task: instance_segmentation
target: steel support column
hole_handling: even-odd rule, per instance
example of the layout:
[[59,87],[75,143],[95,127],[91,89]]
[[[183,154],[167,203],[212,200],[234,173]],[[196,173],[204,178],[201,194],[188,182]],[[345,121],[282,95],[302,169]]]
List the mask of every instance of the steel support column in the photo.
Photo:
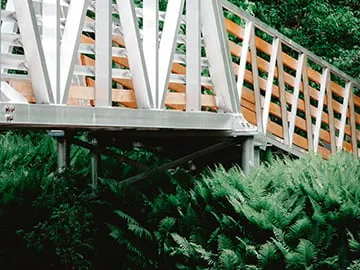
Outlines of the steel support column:
[[64,133],[63,132],[64,135],[62,136],[57,136],[57,159],[58,169],[60,172],[69,167],[70,163],[70,145]]
[[[96,191],[98,184],[98,177],[99,165],[100,157],[99,153],[92,151],[91,152],[91,181],[92,179],[91,185],[94,191],[95,189]],[[94,146],[96,146],[98,142],[97,143],[97,139],[93,138],[91,142]]]
[[241,146],[241,167],[243,171],[246,175],[250,173],[252,169],[253,168],[259,166],[260,162],[260,154],[259,152],[260,150],[256,148],[255,144],[255,140],[253,136],[251,137],[247,137],[243,142]]

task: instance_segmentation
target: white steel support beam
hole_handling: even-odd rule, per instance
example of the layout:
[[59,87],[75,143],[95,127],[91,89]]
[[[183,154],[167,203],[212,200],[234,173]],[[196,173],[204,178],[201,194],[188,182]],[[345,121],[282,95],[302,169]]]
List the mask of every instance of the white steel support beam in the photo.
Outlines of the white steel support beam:
[[305,111],[306,127],[307,133],[308,151],[312,151],[313,147],[313,138],[311,109],[310,98],[309,87],[308,72],[307,57],[305,54],[303,68],[303,73],[302,77],[303,81],[303,90],[305,107]]
[[202,69],[201,64],[201,23],[200,19],[201,1],[187,1],[186,6],[186,111],[201,111],[201,73]]
[[62,38],[61,49],[61,66],[60,87],[61,103],[66,104],[73,73],[75,63],[78,58],[78,51],[83,28],[88,7],[89,0],[77,0],[72,2],[71,0],[67,16],[66,23]]
[[278,78],[280,97],[281,114],[283,131],[284,143],[289,146],[289,134],[288,115],[286,97],[286,91],[284,79],[283,59],[283,55],[281,41],[278,47],[277,60],[277,68]]
[[169,0],[168,3],[160,44],[159,51],[159,87],[160,95],[159,102],[157,105],[157,109],[164,108],[165,104],[165,100],[168,89],[168,84],[173,60],[176,46],[176,42],[178,35],[179,27],[181,19],[184,6],[184,0]]
[[218,107],[220,111],[236,113],[240,112],[240,100],[236,88],[235,76],[232,65],[227,33],[225,29],[223,12],[222,10],[221,1],[217,0],[201,0],[201,12],[202,30],[209,63],[209,68],[211,77],[214,84],[214,88],[218,101]]
[[243,87],[245,74],[246,68],[247,59],[249,51],[249,46],[253,27],[253,23],[251,22],[247,22],[246,24],[244,37],[242,43],[241,53],[239,66],[238,69],[237,88],[239,99],[241,104],[242,95],[242,91]]
[[320,133],[322,118],[324,103],[326,89],[329,82],[330,72],[328,68],[324,68],[322,75],[321,80],[320,90],[318,103],[316,116],[316,120],[314,132],[314,137],[313,144],[314,142],[313,148],[314,152],[317,152],[318,150]]
[[149,0],[144,0],[143,3],[143,48],[150,86],[154,104],[159,104],[159,90],[158,85],[159,63],[159,1]]
[[[335,124],[334,114],[333,105],[333,100],[331,83],[329,82],[327,85],[326,89],[327,93],[327,105],[329,122],[330,142],[331,152],[333,155],[336,151],[336,143]],[[329,75],[329,79],[330,81],[330,77]]]
[[339,134],[337,144],[337,150],[340,151],[343,149],[343,144],[345,132],[346,122],[349,104],[349,100],[350,92],[352,95],[353,90],[353,86],[352,82],[347,82],[345,88],[344,96],[341,113],[341,117],[339,130]]
[[95,79],[95,106],[100,107],[112,106],[112,0],[97,0],[96,3],[96,24],[95,26],[96,30],[95,37],[96,35],[95,44]]
[[[261,95],[259,83],[258,65],[257,60],[257,52],[255,38],[255,29],[253,24],[251,27],[250,44],[251,62],[253,78],[253,85],[255,100],[256,114],[258,131],[262,134],[264,134],[262,116],[262,112]],[[241,96],[240,99],[241,101]]]
[[43,17],[42,15],[42,43],[44,50],[44,54],[49,75],[50,82],[53,95],[56,104],[60,104],[60,38],[60,0],[50,1],[51,0],[46,0],[42,2]]
[[135,8],[133,0],[117,0],[117,5],[123,32],[130,68],[133,83],[136,96],[137,107],[143,109],[148,109],[153,108],[153,101],[145,60],[139,32],[138,23],[136,15]]
[[267,80],[266,88],[264,105],[263,114],[263,130],[265,134],[267,130],[267,125],[268,123],[270,106],[273,89],[273,85],[275,73],[277,58],[277,56],[279,52],[279,48],[280,42],[279,38],[275,37],[272,44],[272,49],[268,75]]
[[290,116],[289,131],[289,142],[291,146],[293,144],[293,140],[295,128],[295,124],[297,111],[298,103],[299,96],[302,79],[302,74],[305,60],[305,56],[304,54],[300,54],[297,62],[296,73],[294,89],[292,96],[292,100],[291,104],[292,104]]
[[31,0],[14,0],[18,23],[21,35],[22,35],[24,52],[28,64],[28,68],[33,86],[35,96],[38,103],[54,103],[54,99],[51,87],[49,76],[46,65],[43,48],[41,42],[40,36],[34,9],[33,4]]

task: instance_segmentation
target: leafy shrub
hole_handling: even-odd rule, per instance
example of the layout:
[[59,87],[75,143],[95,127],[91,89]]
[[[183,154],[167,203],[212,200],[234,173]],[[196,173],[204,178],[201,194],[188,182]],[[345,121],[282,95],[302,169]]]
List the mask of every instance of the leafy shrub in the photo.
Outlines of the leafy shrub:
[[158,218],[158,225],[154,232],[159,248],[158,255],[163,259],[159,261],[159,268],[164,268],[165,265],[185,269],[203,268],[222,269],[338,269],[355,269],[360,257],[359,248],[360,234],[360,206],[359,202],[360,190],[359,181],[360,177],[359,162],[348,154],[339,154],[326,161],[314,156],[308,156],[295,161],[277,161],[270,167],[261,167],[248,176],[243,175],[240,169],[236,167],[226,171],[221,167],[197,180],[190,190],[177,186],[175,192],[168,194],[161,194],[150,203],[152,211],[149,216]]

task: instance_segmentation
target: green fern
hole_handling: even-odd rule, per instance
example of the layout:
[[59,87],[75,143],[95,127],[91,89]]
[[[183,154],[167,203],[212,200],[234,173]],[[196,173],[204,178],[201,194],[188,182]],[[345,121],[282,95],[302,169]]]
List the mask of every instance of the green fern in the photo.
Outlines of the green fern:
[[[354,235],[349,231],[347,233],[349,238],[348,239],[349,246],[351,250],[351,251],[355,252],[359,252],[360,254],[360,241],[355,239]],[[358,233],[358,239],[360,239],[360,233]]]
[[219,258],[219,264],[222,269],[226,269],[230,270],[235,269],[239,266],[240,261],[237,255],[233,250],[229,249],[222,249]]
[[260,264],[263,268],[273,264],[274,261],[278,260],[279,256],[277,253],[277,249],[275,245],[273,243],[269,242],[266,243],[260,246],[258,254],[258,259]]

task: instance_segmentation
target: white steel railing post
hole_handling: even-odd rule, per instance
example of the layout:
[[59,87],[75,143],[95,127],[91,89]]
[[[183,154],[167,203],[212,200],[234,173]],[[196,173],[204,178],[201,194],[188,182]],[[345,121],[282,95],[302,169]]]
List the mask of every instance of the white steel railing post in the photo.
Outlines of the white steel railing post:
[[295,128],[296,115],[297,113],[299,96],[302,79],[303,68],[305,63],[305,56],[304,54],[300,54],[297,61],[296,72],[295,82],[294,89],[292,96],[291,109],[289,125],[289,139],[290,147],[293,143]]
[[157,109],[161,109],[165,107],[165,101],[168,88],[168,83],[171,71],[172,63],[176,46],[176,42],[178,35],[179,27],[184,5],[185,0],[170,0],[168,2],[161,39],[159,47],[159,72],[158,76],[159,82],[159,89],[160,93],[159,102],[157,105]]
[[202,30],[209,63],[209,68],[215,92],[217,96],[217,104],[219,111],[238,113],[241,111],[240,106],[240,99],[237,92],[234,72],[232,64],[227,34],[224,23],[224,15],[222,10],[221,1],[217,0],[201,0],[201,12]]
[[54,104],[54,99],[51,87],[48,71],[46,65],[43,47],[41,41],[38,25],[32,0],[14,0],[14,4],[16,12],[18,24],[23,43],[25,57],[27,61],[29,74],[31,79],[37,103]]
[[95,67],[95,106],[100,107],[106,107],[112,105],[112,0],[100,0],[96,1],[95,13],[96,11],[95,34],[96,37],[95,42],[95,60],[96,58]]
[[49,0],[44,0],[42,3],[42,43],[44,50],[44,54],[49,76],[52,91],[56,104],[60,104],[60,0],[51,1]]
[[268,77],[267,80],[265,96],[263,114],[263,132],[266,133],[269,116],[271,99],[273,90],[273,84],[275,73],[277,59],[277,55],[279,52],[280,41],[279,38],[275,37],[274,38],[272,45],[271,57],[269,67]]
[[186,4],[186,72],[186,111],[201,111],[201,43],[201,24],[200,17],[201,1],[195,0],[188,0]]
[[89,2],[89,0],[77,0],[72,2],[71,0],[67,16],[61,44],[61,54],[60,65],[61,69],[60,80],[60,87],[61,103],[66,105],[68,98],[69,90],[72,79],[75,64],[78,58],[78,51],[80,43],[81,36],[83,31],[84,24]]
[[318,107],[317,105],[316,122],[315,124],[313,146],[314,152],[317,152],[319,144],[320,131],[321,127],[321,122],[322,118],[323,110],[325,95],[328,83],[329,83],[330,72],[328,68],[324,68],[323,73],[321,78],[321,82],[320,89]]
[[349,98],[353,91],[353,85],[350,81],[346,83],[344,97],[341,112],[341,117],[339,130],[339,134],[337,144],[337,150],[340,151],[343,149],[343,145],[345,133],[346,121],[348,112]]
[[[243,87],[246,68],[247,58],[248,57],[250,40],[252,35],[253,23],[251,22],[247,22],[246,24],[244,38],[243,38],[239,65],[238,70],[237,88],[239,99],[241,104],[242,95],[242,91]],[[257,80],[257,78],[253,80]]]
[[127,54],[136,97],[137,107],[140,109],[149,109],[154,107],[152,92],[151,92],[148,74],[144,57],[143,48],[141,43],[141,39],[139,31],[135,8],[133,0],[117,0],[118,13],[120,17],[120,21],[123,27],[122,28],[124,38],[126,46]]
[[158,87],[159,85],[158,81],[159,67],[159,1],[149,0],[144,0],[143,3],[143,48],[145,59],[146,66],[149,79],[149,82],[154,103],[155,104],[159,104],[159,91]]

